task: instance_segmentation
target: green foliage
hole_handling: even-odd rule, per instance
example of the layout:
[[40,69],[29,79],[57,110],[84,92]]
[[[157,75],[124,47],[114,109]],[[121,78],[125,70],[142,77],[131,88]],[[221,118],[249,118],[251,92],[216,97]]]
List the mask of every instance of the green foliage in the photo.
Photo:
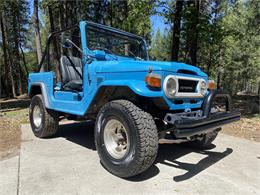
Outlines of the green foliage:
[[[4,72],[5,72],[3,80],[8,81],[11,79],[13,88],[12,92],[12,96],[16,96],[16,93],[23,93],[23,88],[22,83],[27,79],[26,70],[21,52],[22,48],[25,47],[26,39],[27,26],[29,18],[28,11],[29,9],[27,0],[13,0],[11,1],[0,1],[0,5],[1,21],[3,24],[3,29],[1,26],[1,36],[5,36],[5,43],[1,39],[3,46],[3,52],[5,48],[6,56],[2,56],[3,62]],[[8,91],[10,83],[5,81],[3,87],[6,95],[9,95],[10,91]]]
[[[236,1],[232,1],[226,0],[222,1],[214,0],[207,1],[201,1],[199,13],[198,23],[195,27],[198,33],[197,48],[197,66],[201,68],[209,74],[210,78],[216,80],[219,87],[225,89],[233,94],[240,91],[257,93],[257,89],[260,85],[260,28],[259,24],[260,18],[260,0]],[[188,2],[185,1],[184,8],[182,14],[179,60],[185,62],[187,57],[187,35],[194,38],[194,31],[188,31],[189,27],[194,21],[190,20],[194,15],[194,7],[188,6]],[[149,55],[159,60],[170,59],[170,54],[169,49],[165,52],[165,48],[170,48],[171,44],[172,29],[163,35],[158,32],[152,41],[152,47]],[[168,10],[175,10],[175,3],[171,0],[167,5],[170,9],[165,9],[160,14],[164,16],[167,22],[172,23],[172,12]]]
[[260,50],[259,51],[260,37],[259,33],[260,31],[259,24],[256,22],[260,20],[259,7],[259,1],[255,1],[251,0],[246,2],[240,1],[236,2],[233,6],[225,10],[225,17],[221,18],[220,25],[222,26],[224,35],[220,43],[221,47],[219,52],[220,56],[217,60],[219,61],[219,65],[221,68],[223,87],[229,91],[234,93],[238,91],[253,92],[257,92],[257,88],[260,75],[260,60],[259,56]]
[[44,37],[46,38],[48,34],[52,31],[59,30],[77,24],[83,20],[91,21],[107,25],[127,31],[141,36],[145,38],[149,45],[151,41],[151,29],[150,16],[154,6],[152,1],[148,0],[142,0],[138,1],[130,0],[102,0],[98,1],[92,0],[72,1],[64,0],[65,1],[52,0],[40,1],[40,5],[42,12],[42,20],[44,24],[41,29],[42,39],[42,43],[46,43]]
[[[223,88],[233,93],[240,91],[256,92],[258,87],[260,92],[260,28],[259,24],[260,18],[260,0],[239,0],[235,1],[225,0],[214,0],[200,1],[199,8],[195,2],[184,0],[181,15],[180,38],[178,57],[179,62],[186,62],[191,48],[195,49],[196,57],[196,65],[208,73],[211,79],[216,80],[219,87]],[[65,0],[61,1],[57,0],[40,0],[40,29],[43,51],[50,31],[59,30],[77,24],[82,20],[86,20],[112,26],[144,37],[150,48],[149,53],[151,58],[162,61],[169,61],[171,57],[173,42],[174,15],[176,12],[176,1],[142,0],[102,0],[98,1],[94,0]],[[21,81],[25,86],[26,76],[26,64],[29,72],[37,69],[37,60],[34,31],[31,19],[29,17],[29,5],[27,0],[14,0],[10,1],[0,1],[0,9],[2,16],[6,38],[5,48],[7,55],[7,62],[4,61],[3,53],[4,49],[3,39],[0,38],[0,56],[1,54],[0,65],[2,82],[14,79],[14,84],[4,82],[4,87],[8,87],[8,85],[15,85],[15,92],[21,87]],[[166,22],[170,27],[162,33],[158,28],[155,37],[151,37],[152,32],[150,18],[155,13],[164,17]],[[60,52],[60,47],[54,52]],[[11,74],[7,74],[10,69],[11,68]],[[24,60],[22,51],[24,52],[25,60]],[[199,9],[198,18],[196,15]]]
[[158,28],[157,32],[154,39],[152,40],[150,53],[149,53],[151,58],[154,60],[161,61],[169,61],[170,59],[170,52],[171,54],[170,46],[171,38],[169,34],[170,32],[165,33],[165,35],[161,35],[160,29]]
[[27,64],[28,72],[32,72],[37,71],[38,64],[37,59],[36,52],[34,51],[28,51],[30,52],[26,52],[25,55],[26,60]]
[[127,3],[128,13],[127,11],[127,16],[121,27],[123,29],[127,31],[141,36],[145,38],[148,44],[150,44],[151,40],[151,27],[150,16],[153,10],[154,4],[152,1],[148,0],[141,0],[137,1],[133,0],[128,0]]

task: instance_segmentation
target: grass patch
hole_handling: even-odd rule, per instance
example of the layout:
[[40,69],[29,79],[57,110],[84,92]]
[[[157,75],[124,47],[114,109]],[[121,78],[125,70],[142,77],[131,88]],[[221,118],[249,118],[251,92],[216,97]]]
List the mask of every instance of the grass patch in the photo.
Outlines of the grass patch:
[[27,123],[29,122],[28,113],[28,108],[24,108],[26,109],[19,109],[11,111],[5,112],[3,113],[4,117],[17,120],[18,121],[20,122],[18,123]]

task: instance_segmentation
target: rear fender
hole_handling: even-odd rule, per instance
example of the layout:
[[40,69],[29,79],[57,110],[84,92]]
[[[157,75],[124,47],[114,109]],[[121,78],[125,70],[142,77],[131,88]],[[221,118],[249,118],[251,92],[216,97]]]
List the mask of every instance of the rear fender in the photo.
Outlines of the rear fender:
[[[36,95],[38,94],[41,94],[43,98],[45,105],[46,108],[50,108],[50,104],[48,100],[47,90],[45,84],[40,82],[35,82],[37,83],[33,83],[30,87],[28,93],[29,93],[29,97],[31,98]],[[35,89],[37,90],[37,93],[34,93]],[[38,91],[39,91],[41,92],[39,93]],[[37,89],[41,89],[39,90]]]
[[28,94],[31,98],[32,96],[38,94],[38,93],[35,94],[34,91],[37,87],[38,88],[37,91],[40,87],[41,96],[42,94],[45,105],[46,108],[51,108],[51,100],[50,102],[51,95],[53,92],[53,87],[54,73],[52,72],[44,72],[40,73],[31,73],[29,74],[28,85]]

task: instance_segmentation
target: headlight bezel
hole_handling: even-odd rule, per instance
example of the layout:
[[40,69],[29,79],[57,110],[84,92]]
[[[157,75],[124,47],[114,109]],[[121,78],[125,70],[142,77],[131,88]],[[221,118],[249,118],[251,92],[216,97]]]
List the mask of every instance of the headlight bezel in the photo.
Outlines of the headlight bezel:
[[199,83],[199,90],[200,94],[204,97],[206,94],[208,89],[207,84],[208,83],[204,80],[201,80]]
[[[166,97],[170,99],[177,98],[202,98],[207,94],[208,88],[208,84],[207,79],[192,77],[183,76],[175,75],[168,75],[164,78],[163,85],[163,90]],[[179,87],[179,83],[178,81],[179,79],[183,79],[196,81],[198,82],[197,85],[196,92],[178,92]],[[175,81],[175,86],[174,84],[175,89],[174,93],[170,93],[167,84],[170,78],[171,79]]]
[[[178,86],[178,80],[174,77],[171,75],[170,75],[166,76],[166,77],[163,84],[163,88],[165,95],[169,98],[174,98],[177,92]],[[170,79],[174,82],[173,87],[175,87],[175,89],[171,89],[175,91],[173,93],[169,93],[168,86],[168,82]]]

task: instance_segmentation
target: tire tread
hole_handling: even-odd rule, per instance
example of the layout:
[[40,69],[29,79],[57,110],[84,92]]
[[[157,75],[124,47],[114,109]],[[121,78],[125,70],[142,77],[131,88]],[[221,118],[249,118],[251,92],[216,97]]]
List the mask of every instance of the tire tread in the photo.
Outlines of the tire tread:
[[123,177],[129,177],[140,174],[142,172],[143,172],[149,168],[153,163],[154,162],[157,155],[158,147],[158,134],[156,126],[152,116],[135,105],[131,102],[126,100],[115,100],[108,103],[101,109],[100,113],[108,107],[114,106],[112,105],[114,104],[118,104],[122,106],[125,112],[126,112],[130,115],[133,120],[135,126],[139,137],[139,141],[140,147],[138,150],[138,156],[137,161],[134,167],[126,173]]
[[[55,135],[58,129],[58,113],[54,111],[50,110],[45,107],[42,95],[41,96],[40,94],[33,97],[34,98],[39,98],[41,100],[43,108],[44,121],[43,122],[44,126],[40,134],[34,134],[38,137],[42,138],[49,137]],[[33,98],[32,101],[34,101]]]

